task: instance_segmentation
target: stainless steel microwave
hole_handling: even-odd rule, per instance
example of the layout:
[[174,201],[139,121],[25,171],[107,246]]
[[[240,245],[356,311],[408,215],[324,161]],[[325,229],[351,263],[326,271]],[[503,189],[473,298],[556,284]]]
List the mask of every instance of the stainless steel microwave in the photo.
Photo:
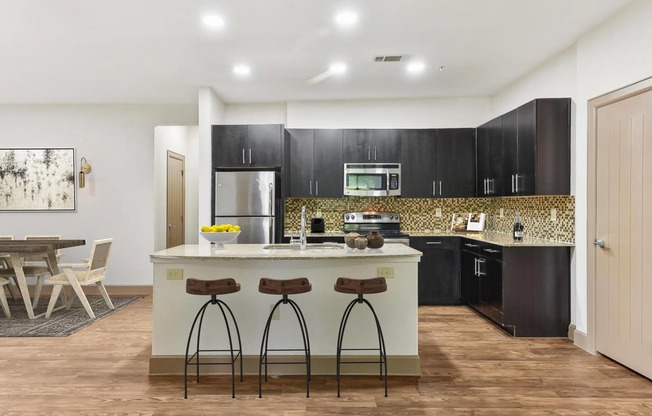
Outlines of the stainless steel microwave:
[[343,194],[354,196],[400,196],[401,192],[401,163],[348,163],[344,165],[344,187]]

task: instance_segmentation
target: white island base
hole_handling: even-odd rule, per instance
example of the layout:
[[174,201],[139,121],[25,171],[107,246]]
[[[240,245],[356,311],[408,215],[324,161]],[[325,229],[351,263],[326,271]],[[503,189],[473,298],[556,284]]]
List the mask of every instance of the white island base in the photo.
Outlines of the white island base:
[[[150,375],[183,374],[183,364],[188,334],[196,312],[210,297],[185,294],[186,278],[210,279],[233,278],[242,285],[240,292],[218,297],[229,305],[237,320],[241,335],[245,374],[257,374],[262,333],[271,308],[282,297],[258,293],[258,284],[261,277],[282,279],[308,277],[312,285],[312,292],[290,296],[300,307],[307,323],[311,350],[312,374],[336,374],[335,356],[339,325],[346,305],[357,296],[335,292],[334,285],[338,277],[369,278],[378,276],[380,267],[394,276],[387,278],[388,291],[379,294],[365,295],[374,307],[383,329],[388,359],[389,375],[419,376],[420,372],[418,349],[418,289],[417,266],[421,253],[402,244],[387,244],[378,250],[320,249],[302,251],[282,250],[264,250],[262,245],[246,244],[225,245],[226,250],[215,250],[207,245],[184,245],[154,253],[150,258],[154,266],[152,354],[150,360]],[[344,339],[344,348],[377,348],[378,340],[372,315],[364,304],[355,307],[350,317]],[[281,305],[279,320],[272,320],[269,348],[302,348],[301,334],[295,315],[289,305]],[[202,349],[228,349],[221,312],[216,305],[210,305],[204,319],[201,341]],[[269,374],[305,374],[305,367],[299,365],[271,365]],[[379,374],[379,365],[348,365],[342,370],[349,374]],[[274,352],[269,361],[297,361],[303,352]],[[344,357],[357,353],[356,360],[360,360],[360,355],[371,360],[378,360],[378,351],[347,351]],[[230,373],[230,366],[204,366],[201,373]],[[202,361],[224,362],[226,357],[202,354]]]

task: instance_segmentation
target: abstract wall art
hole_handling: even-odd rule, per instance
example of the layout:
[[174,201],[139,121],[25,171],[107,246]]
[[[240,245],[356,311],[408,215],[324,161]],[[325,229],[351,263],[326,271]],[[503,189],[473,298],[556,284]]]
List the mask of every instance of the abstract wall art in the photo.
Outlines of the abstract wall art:
[[20,148],[4,149],[0,148],[0,212],[53,211],[76,211],[75,162],[75,148]]

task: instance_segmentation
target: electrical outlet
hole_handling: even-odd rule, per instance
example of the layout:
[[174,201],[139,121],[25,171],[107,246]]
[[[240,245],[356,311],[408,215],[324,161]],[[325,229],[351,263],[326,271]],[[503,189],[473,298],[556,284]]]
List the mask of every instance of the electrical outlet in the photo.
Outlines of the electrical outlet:
[[[280,318],[280,308],[277,308],[274,312],[272,316],[272,320],[279,320]],[[270,313],[273,308],[274,308],[274,304],[271,304],[270,307]]]
[[442,209],[440,208],[435,208],[435,217],[439,218],[440,217],[442,216]]
[[394,267],[377,267],[377,276],[379,277],[383,277],[387,279],[391,279],[394,278]]
[[167,269],[167,280],[183,280],[183,269]]
[[504,216],[504,210],[505,209],[501,208],[499,210],[499,217],[503,218]]
[[553,207],[550,211],[550,217],[551,221],[556,221],[557,210],[554,208]]

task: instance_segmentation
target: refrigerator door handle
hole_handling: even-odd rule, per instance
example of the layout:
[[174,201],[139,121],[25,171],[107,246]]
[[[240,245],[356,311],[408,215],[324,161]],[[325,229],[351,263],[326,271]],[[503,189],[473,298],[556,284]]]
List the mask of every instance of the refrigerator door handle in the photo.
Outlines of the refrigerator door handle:
[[[270,215],[273,211],[274,197],[274,185],[273,183],[269,183],[268,188],[269,186],[269,211]],[[270,244],[274,243],[274,221],[270,219],[269,224],[270,222],[269,229],[269,242]]]

